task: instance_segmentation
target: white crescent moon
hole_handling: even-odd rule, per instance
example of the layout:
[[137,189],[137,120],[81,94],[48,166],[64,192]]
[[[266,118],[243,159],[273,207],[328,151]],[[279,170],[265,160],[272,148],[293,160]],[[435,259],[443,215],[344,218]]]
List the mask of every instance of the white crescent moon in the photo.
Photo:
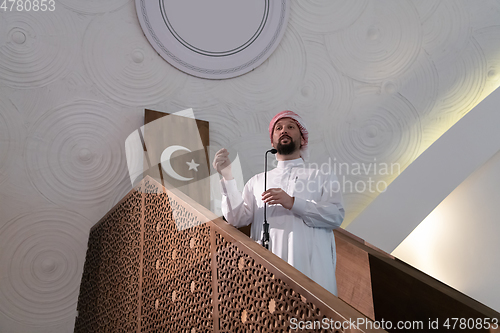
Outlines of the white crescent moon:
[[163,170],[171,177],[178,180],[183,181],[189,181],[195,178],[191,177],[191,178],[184,177],[180,175],[174,170],[173,169],[170,162],[171,155],[175,152],[181,150],[191,152],[191,150],[185,147],[177,145],[173,145],[166,148],[162,153],[160,159]]

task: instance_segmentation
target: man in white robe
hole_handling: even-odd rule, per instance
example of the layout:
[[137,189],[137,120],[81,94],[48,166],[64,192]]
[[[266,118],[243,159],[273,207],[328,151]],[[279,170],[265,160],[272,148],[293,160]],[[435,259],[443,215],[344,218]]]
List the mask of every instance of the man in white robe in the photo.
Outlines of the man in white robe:
[[337,295],[335,271],[336,261],[336,252],[334,236],[332,229],[338,228],[343,221],[344,213],[339,183],[335,175],[316,169],[307,167],[303,159],[307,149],[308,133],[300,116],[291,111],[283,111],[275,116],[271,122],[269,128],[272,146],[278,150],[276,156],[278,163],[276,168],[268,172],[267,183],[269,189],[264,192],[264,172],[252,177],[245,186],[242,193],[237,189],[236,182],[232,176],[227,149],[222,149],[216,153],[213,163],[214,168],[222,175],[222,211],[227,221],[238,228],[252,223],[250,235],[252,239],[261,242],[263,230],[263,214],[264,204],[268,204],[267,210],[270,238],[269,247],[271,251],[332,293]]

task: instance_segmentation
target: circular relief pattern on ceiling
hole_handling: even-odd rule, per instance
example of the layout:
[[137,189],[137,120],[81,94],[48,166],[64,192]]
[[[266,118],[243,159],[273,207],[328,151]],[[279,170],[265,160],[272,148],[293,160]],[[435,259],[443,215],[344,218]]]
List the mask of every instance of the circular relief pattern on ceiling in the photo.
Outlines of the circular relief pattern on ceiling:
[[[299,112],[305,111],[316,114],[315,120],[320,124],[324,123],[324,119],[325,113],[334,113],[343,112],[350,109],[353,99],[353,92],[352,81],[342,74],[332,65],[327,53],[323,48],[319,41],[313,40],[306,42],[307,56],[307,69],[299,89],[293,98]],[[308,122],[309,126],[313,125]]]
[[126,4],[129,0],[116,0],[92,1],[70,0],[59,0],[62,4],[71,9],[78,12],[88,14],[102,13],[111,11],[116,9]]
[[355,24],[345,29],[333,34],[325,36],[325,42],[330,56],[334,65],[346,75],[359,81],[372,83],[400,75],[406,71],[413,65],[421,50],[422,40],[421,24],[416,9],[408,2],[381,1],[370,2]]
[[9,178],[9,173],[8,169],[12,164],[15,159],[14,155],[20,148],[22,137],[25,133],[23,130],[23,120],[15,109],[13,105],[6,103],[5,100],[0,100],[0,185],[4,181]]
[[269,57],[278,45],[285,31],[289,13],[289,1],[283,0],[276,1],[264,0],[247,1],[241,0],[214,0],[210,1],[198,0],[162,0],[156,1],[136,0],[137,14],[143,30],[150,43],[161,56],[172,65],[182,71],[198,77],[214,79],[224,79],[241,75],[257,67]]
[[[326,145],[331,156],[336,156],[338,161],[348,163],[353,166],[363,163],[399,163],[401,171],[418,156],[421,139],[420,118],[413,106],[404,98],[398,95],[375,94],[370,90],[358,92],[351,111],[336,115],[336,121],[331,120],[333,130],[325,136]],[[372,175],[361,172],[360,176],[367,177]]]
[[473,31],[470,20],[470,14],[465,7],[458,2],[450,1],[440,1],[437,6],[426,21],[422,23],[423,40],[422,47],[431,57],[433,61],[439,65],[446,64],[444,67],[449,64],[453,63],[460,54],[460,50],[465,49]]
[[132,10],[128,12],[125,8],[110,14],[96,17],[90,24],[85,33],[82,53],[85,67],[91,79],[97,86],[102,93],[120,103],[127,105],[143,106],[159,103],[170,96],[179,86],[183,86],[184,75],[168,64],[150,47],[137,23],[136,17]]
[[232,105],[254,104],[258,100],[258,109],[263,110],[281,110],[283,107],[283,101],[287,101],[291,99],[296,91],[303,84],[307,61],[306,48],[300,35],[294,27],[290,26],[281,42],[279,47],[268,61],[263,65],[237,80],[228,80],[223,82],[220,86],[224,88],[225,93],[224,100]]
[[485,85],[488,74],[487,63],[483,52],[478,44],[474,39],[470,39],[469,45],[465,48],[461,50],[460,54],[446,72],[439,73],[440,80],[439,83],[441,92],[439,106],[442,115],[450,114],[459,116],[458,120],[480,102],[482,93]]
[[0,254],[0,264],[4,272],[0,286],[0,312],[13,319],[26,323],[37,325],[56,322],[74,316],[78,295],[80,280],[83,270],[89,226],[89,221],[77,214],[62,210],[45,210],[30,214],[22,215],[10,221],[0,229],[0,243],[2,247]]
[[26,157],[25,162],[31,181],[41,194],[50,200],[68,209],[85,209],[85,216],[100,207],[106,199],[110,197],[119,181],[127,174],[127,170],[123,148],[124,139],[120,128],[124,127],[127,119],[118,120],[121,114],[115,109],[107,104],[91,101],[76,101],[68,105],[61,106],[46,113],[29,129],[30,133],[26,145]]
[[78,44],[75,37],[76,33],[75,23],[61,12],[45,12],[41,14],[13,12],[8,14],[0,10],[0,76],[4,85],[19,89],[40,87],[51,83],[67,74],[71,70],[71,66],[77,54]]
[[294,21],[308,30],[318,33],[325,33],[337,31],[347,27],[354,23],[359,17],[367,5],[367,0],[352,0],[348,1],[340,0],[302,0],[296,2],[292,8],[295,15],[292,15],[292,21]]

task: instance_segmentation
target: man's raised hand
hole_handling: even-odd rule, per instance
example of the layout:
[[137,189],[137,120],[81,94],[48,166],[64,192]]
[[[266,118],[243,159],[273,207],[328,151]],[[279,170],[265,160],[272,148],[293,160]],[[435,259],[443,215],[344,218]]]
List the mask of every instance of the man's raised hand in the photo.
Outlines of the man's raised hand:
[[231,162],[228,156],[229,156],[229,152],[224,148],[222,148],[216,153],[212,164],[216,171],[222,175],[225,180],[229,180],[233,179],[233,177],[231,167]]

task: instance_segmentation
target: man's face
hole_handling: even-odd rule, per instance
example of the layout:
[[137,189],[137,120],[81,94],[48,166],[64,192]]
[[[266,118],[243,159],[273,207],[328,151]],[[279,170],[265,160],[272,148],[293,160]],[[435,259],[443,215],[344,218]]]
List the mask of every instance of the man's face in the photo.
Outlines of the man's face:
[[301,135],[300,130],[297,124],[293,119],[289,118],[282,118],[275,124],[273,132],[273,147],[277,149],[280,155],[288,155],[292,154],[301,148],[304,143],[304,141]]

